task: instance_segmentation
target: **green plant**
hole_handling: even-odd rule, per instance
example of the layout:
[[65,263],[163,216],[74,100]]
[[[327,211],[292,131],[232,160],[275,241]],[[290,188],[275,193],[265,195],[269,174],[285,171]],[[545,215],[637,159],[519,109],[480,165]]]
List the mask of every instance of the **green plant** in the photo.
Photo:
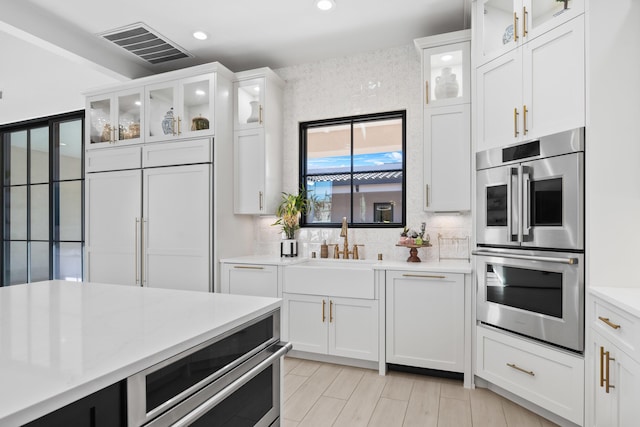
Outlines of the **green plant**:
[[276,210],[276,214],[279,218],[273,225],[281,225],[287,239],[295,239],[295,231],[299,229],[299,220],[301,215],[306,215],[310,210],[314,201],[308,197],[304,188],[301,188],[297,194],[287,193],[283,192],[280,204]]

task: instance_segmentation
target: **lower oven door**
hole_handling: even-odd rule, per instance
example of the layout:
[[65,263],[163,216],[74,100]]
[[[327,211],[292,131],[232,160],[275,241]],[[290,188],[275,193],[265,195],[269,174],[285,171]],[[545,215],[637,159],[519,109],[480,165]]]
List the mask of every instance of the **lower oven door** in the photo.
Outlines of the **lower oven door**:
[[584,351],[584,254],[531,251],[483,250],[475,251],[478,286],[477,299],[477,319],[481,322],[579,352]]
[[281,359],[292,347],[292,343],[280,343],[267,348],[244,363],[158,417],[146,425],[155,427],[168,426],[178,427],[187,426],[205,426],[209,427],[222,426],[271,426],[279,420],[280,412]]

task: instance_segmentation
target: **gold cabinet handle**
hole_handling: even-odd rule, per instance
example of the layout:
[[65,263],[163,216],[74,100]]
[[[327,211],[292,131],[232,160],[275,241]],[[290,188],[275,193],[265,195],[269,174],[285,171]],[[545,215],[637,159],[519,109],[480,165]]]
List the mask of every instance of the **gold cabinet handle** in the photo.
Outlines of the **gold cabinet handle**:
[[261,191],[259,191],[259,210],[263,211],[263,201],[264,197],[263,196],[263,192]]
[[135,221],[135,229],[134,248],[134,252],[135,274],[135,282],[137,286],[140,282],[139,278],[138,253],[138,247],[139,239],[138,230],[140,223],[140,221],[136,216]]
[[526,135],[527,135],[528,131],[527,126],[527,114],[529,110],[528,110],[526,105],[523,105],[523,134]]
[[604,358],[605,354],[604,347],[600,345],[600,387],[604,387],[605,378],[604,375]]
[[528,34],[527,25],[528,13],[526,7],[527,6],[523,6],[523,37],[526,37]]
[[326,318],[325,313],[325,301],[323,298],[322,303],[322,323],[324,323]]
[[518,127],[518,114],[519,116],[518,109],[516,108],[514,108],[514,137],[516,137],[517,138],[519,134]]
[[428,208],[429,206],[429,184],[426,184],[425,187],[425,207]]
[[263,124],[263,107],[261,104],[259,107],[259,124]]
[[604,318],[606,317],[599,316],[598,319],[600,320],[610,327],[616,330],[621,328],[621,325],[611,322],[609,318]]
[[425,102],[428,106],[429,102],[429,80],[426,80],[425,83]]
[[439,279],[445,279],[446,277],[447,276],[435,275],[428,275],[414,274],[410,274],[407,273],[403,274],[403,277],[424,278]]
[[264,268],[265,267],[257,266],[234,266],[234,269],[248,269],[259,270],[263,270]]
[[518,33],[518,18],[516,12],[514,12],[513,24],[514,32],[514,42],[517,42],[519,38]]
[[607,394],[611,391],[609,390],[616,387],[612,385],[610,383],[610,361],[615,361],[615,358],[611,358],[610,355],[609,351],[605,351],[604,353],[605,361],[605,390]]
[[509,363],[506,365],[514,369],[529,375],[531,376],[535,376],[535,374],[533,371],[529,371],[524,369],[520,367],[515,364]]
[[181,133],[181,117],[178,117],[177,122],[178,125],[177,130],[178,128],[177,133],[179,136]]
[[334,322],[333,321],[333,309],[332,311],[333,303],[331,299],[330,301],[330,323]]

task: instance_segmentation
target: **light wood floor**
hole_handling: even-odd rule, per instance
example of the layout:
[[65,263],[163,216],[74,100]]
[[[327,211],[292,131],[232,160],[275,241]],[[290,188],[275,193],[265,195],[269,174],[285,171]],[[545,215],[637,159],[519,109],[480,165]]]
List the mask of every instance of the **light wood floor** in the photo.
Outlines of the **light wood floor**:
[[462,387],[463,382],[391,371],[387,376],[379,376],[376,371],[290,358],[285,358],[283,427],[308,426],[343,426],[347,427],[368,426],[391,427],[395,426],[472,427],[550,427],[554,424],[486,389],[469,390]]

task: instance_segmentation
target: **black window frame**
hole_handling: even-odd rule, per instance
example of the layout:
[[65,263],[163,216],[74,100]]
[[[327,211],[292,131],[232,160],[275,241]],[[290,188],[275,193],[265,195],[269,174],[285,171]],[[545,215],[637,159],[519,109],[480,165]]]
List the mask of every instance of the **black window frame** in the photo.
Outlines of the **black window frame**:
[[[407,207],[406,202],[406,137],[407,119],[406,110],[395,110],[397,111],[384,112],[302,122],[299,123],[299,183],[298,187],[307,191],[307,177],[314,174],[307,174],[307,129],[333,125],[351,125],[351,166],[350,171],[351,183],[348,224],[349,228],[398,228],[406,226]],[[354,172],[353,159],[354,144],[353,131],[354,125],[359,123],[386,120],[401,119],[402,127],[402,191],[401,202],[402,206],[401,223],[370,222],[372,223],[353,222],[354,215],[353,208],[354,190],[357,184],[352,177],[361,171]],[[300,227],[309,228],[334,228],[341,225],[341,222],[321,223],[308,223],[304,215],[300,221]]]

